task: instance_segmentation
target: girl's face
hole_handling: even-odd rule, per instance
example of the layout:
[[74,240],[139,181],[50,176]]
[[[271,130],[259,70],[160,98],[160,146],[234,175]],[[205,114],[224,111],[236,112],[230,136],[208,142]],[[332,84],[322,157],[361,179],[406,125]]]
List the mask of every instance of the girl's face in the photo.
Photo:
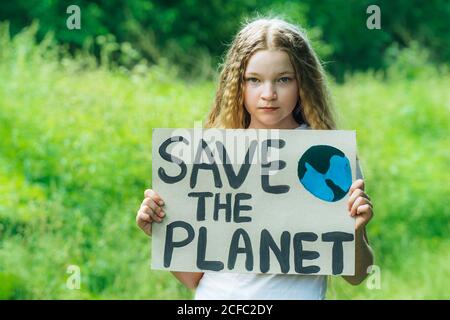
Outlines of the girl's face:
[[274,129],[292,129],[300,126],[295,120],[292,113],[296,105],[299,95],[299,91],[294,69],[286,52],[282,51],[265,50],[261,50],[254,53],[250,58],[247,65],[244,76],[244,104],[251,117],[249,128]]

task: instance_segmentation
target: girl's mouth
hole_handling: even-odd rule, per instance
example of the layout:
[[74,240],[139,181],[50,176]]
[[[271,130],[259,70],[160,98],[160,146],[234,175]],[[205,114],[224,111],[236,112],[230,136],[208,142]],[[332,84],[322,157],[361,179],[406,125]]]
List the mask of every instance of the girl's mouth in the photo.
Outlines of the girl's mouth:
[[274,111],[280,108],[272,107],[262,107],[264,108],[259,108],[263,111],[269,112]]

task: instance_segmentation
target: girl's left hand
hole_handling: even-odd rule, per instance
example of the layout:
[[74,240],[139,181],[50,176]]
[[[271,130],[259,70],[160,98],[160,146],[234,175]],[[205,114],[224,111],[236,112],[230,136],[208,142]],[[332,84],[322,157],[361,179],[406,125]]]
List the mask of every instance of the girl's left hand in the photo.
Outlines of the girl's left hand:
[[365,226],[370,221],[373,216],[373,207],[369,197],[364,191],[364,181],[361,179],[357,179],[359,180],[354,181],[350,188],[349,195],[350,193],[350,197],[348,201],[348,207],[349,215],[356,218],[355,230],[359,230]]

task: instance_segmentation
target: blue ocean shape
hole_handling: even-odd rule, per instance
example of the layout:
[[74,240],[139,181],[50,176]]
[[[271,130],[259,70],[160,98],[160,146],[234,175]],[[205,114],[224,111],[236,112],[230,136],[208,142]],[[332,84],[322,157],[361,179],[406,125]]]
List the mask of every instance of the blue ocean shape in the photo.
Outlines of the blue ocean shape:
[[313,168],[309,163],[305,162],[306,170],[304,177],[300,181],[305,187],[309,191],[317,197],[323,200],[331,202],[335,197],[333,190],[327,185],[326,181],[329,180],[332,182],[346,193],[349,189],[351,185],[351,173],[349,160],[345,157],[335,155],[330,158],[330,165],[328,171],[324,174],[322,174]]

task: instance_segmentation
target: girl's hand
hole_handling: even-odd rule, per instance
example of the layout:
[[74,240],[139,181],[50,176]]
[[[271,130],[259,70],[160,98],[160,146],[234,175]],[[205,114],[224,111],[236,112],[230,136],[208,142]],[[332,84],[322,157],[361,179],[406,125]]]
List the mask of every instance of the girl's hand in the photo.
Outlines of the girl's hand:
[[369,197],[364,191],[364,181],[361,179],[357,179],[359,180],[354,181],[349,191],[350,197],[348,201],[348,207],[349,215],[356,218],[355,230],[359,230],[367,225],[367,224],[373,216],[373,207]]
[[162,199],[155,191],[151,189],[147,189],[144,193],[144,199],[139,210],[138,211],[136,217],[136,223],[147,235],[151,236],[152,232],[152,225],[153,221],[160,223],[165,215],[165,213],[161,207],[165,204]]

